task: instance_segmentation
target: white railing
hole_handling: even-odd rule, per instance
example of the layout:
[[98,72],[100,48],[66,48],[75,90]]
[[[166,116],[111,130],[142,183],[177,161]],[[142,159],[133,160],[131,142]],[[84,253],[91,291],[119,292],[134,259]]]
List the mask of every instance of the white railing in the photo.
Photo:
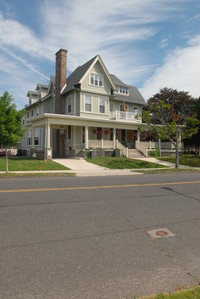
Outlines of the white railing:
[[[175,146],[170,142],[160,142],[160,145],[159,142],[151,142],[153,141],[145,142],[140,142],[136,141],[136,149],[143,153],[145,157],[148,157],[148,153],[153,150],[156,149],[161,149],[159,150],[163,152],[168,151],[172,151],[172,153],[175,149]],[[180,148],[180,150],[183,150],[184,148],[184,143],[181,143]]]
[[145,144],[149,142],[145,142],[139,143],[137,140],[135,144],[137,150],[138,150],[146,157],[148,157],[148,149]]
[[88,144],[89,148],[97,148],[108,149],[112,149],[113,147],[113,141],[101,139],[102,140],[88,140]]
[[110,114],[110,119],[121,120],[119,119],[124,120],[128,120],[138,122],[142,122],[142,120],[140,116],[138,116],[138,114],[131,112],[126,112],[115,110],[117,111],[111,111]]
[[117,140],[116,141],[116,149],[122,150],[124,156],[127,157],[128,157],[128,148],[124,146]]

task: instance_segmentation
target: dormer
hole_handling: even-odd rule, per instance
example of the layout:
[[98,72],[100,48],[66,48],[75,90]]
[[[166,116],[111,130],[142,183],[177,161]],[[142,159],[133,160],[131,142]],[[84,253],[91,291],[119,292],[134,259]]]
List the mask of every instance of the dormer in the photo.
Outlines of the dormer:
[[48,89],[49,86],[47,85],[41,84],[37,84],[36,89],[36,90],[38,93],[38,100],[39,100],[47,95]]
[[28,105],[32,105],[34,103],[38,101],[38,92],[36,91],[28,91],[27,96],[29,98],[29,102]]
[[117,86],[117,91],[115,92],[125,96],[129,96],[129,88],[127,87],[121,86]]

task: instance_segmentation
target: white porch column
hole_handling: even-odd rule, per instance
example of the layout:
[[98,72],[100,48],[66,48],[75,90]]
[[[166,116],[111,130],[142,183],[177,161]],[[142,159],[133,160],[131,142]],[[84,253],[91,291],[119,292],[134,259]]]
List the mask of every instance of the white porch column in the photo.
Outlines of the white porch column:
[[138,130],[137,138],[137,142],[140,143],[140,132]]
[[76,128],[77,127],[73,126],[73,146],[74,150],[76,146]]
[[32,149],[36,148],[35,147],[35,143],[34,140],[35,142],[34,138],[35,140],[34,135],[34,127],[32,127],[31,135],[32,139]]
[[45,135],[46,133],[46,139],[45,137],[46,141],[46,144],[45,145],[46,149],[50,148],[50,126],[48,120],[46,122],[46,130]]
[[89,147],[88,144],[88,126],[85,126],[85,148],[87,149]]
[[113,149],[117,148],[116,147],[116,129],[113,129]]
[[46,120],[45,135],[45,149],[44,158],[47,159],[52,159],[52,150],[50,146],[50,125],[48,119]]
[[104,140],[102,136],[101,141],[101,147],[103,150],[104,146],[104,141],[103,143]]

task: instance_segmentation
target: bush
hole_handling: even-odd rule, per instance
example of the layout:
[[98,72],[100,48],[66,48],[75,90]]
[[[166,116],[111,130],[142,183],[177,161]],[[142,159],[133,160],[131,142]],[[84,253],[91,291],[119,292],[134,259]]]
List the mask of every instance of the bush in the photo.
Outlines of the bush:
[[150,151],[150,156],[152,157],[156,157],[160,156],[160,150],[158,149],[154,149],[156,150]]

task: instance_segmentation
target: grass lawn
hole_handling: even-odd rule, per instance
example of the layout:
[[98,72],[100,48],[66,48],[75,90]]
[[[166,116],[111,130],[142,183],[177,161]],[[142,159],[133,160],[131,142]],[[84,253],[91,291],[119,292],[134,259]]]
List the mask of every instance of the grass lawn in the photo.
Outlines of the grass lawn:
[[[49,160],[46,161],[42,160],[38,160],[33,158],[21,157],[9,157],[8,163],[8,167],[9,171],[29,171],[56,170],[68,170],[70,169],[57,163],[53,161]],[[6,169],[5,162],[5,157],[1,157],[0,160],[0,171],[5,171]]]
[[161,294],[156,296],[148,297],[144,297],[147,299],[200,299],[200,288],[198,287],[196,288],[192,288],[194,289],[180,291],[176,293],[173,293],[166,295]]
[[154,169],[134,170],[134,172],[142,173],[147,174],[157,174],[166,173],[183,172],[198,172],[200,171],[199,169],[191,168],[167,168],[165,169]]
[[135,159],[131,159],[124,157],[99,157],[97,158],[90,158],[86,160],[89,162],[95,164],[111,169],[132,169],[151,168],[163,168],[164,166],[154,163],[144,161]]
[[[200,155],[197,156],[193,155],[182,155],[181,157],[180,155],[180,159],[179,161],[181,165],[183,165],[193,167],[200,167]],[[157,157],[157,159],[164,161],[175,163],[175,157]]]

